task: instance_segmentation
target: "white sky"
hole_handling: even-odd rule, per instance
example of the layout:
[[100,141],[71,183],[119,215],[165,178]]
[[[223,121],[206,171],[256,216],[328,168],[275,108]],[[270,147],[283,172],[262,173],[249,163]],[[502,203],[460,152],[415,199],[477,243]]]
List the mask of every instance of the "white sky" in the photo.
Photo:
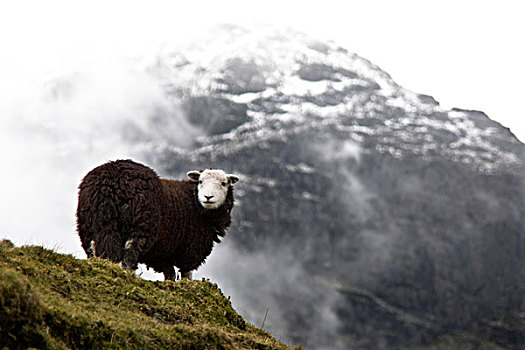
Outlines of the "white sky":
[[34,78],[37,74],[58,72],[64,67],[98,58],[105,58],[141,52],[164,42],[174,42],[188,38],[192,32],[199,31],[218,23],[251,24],[272,24],[293,28],[315,37],[330,39],[378,65],[390,74],[397,83],[415,92],[431,95],[446,108],[456,107],[481,110],[513,131],[521,140],[525,140],[525,113],[522,107],[525,76],[525,9],[522,1],[447,0],[435,1],[384,0],[336,1],[227,1],[57,1],[5,1],[0,4],[0,78],[0,97],[9,98],[10,90],[16,88],[18,82]]

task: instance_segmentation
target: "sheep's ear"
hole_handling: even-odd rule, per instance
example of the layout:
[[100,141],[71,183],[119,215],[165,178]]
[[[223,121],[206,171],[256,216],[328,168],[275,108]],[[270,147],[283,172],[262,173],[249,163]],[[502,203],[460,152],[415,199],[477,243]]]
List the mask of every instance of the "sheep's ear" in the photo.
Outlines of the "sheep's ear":
[[232,174],[228,174],[227,177],[230,183],[231,184],[235,184],[239,179],[240,178],[236,175]]
[[188,178],[194,182],[198,182],[200,177],[201,172],[193,170],[188,172],[187,173]]

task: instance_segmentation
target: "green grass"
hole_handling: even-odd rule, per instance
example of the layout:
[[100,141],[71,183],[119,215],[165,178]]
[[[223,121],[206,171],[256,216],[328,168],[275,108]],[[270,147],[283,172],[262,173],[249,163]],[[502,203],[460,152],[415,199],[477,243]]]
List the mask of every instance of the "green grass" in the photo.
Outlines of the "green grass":
[[8,348],[93,349],[129,348],[154,349],[289,349],[269,334],[247,323],[237,314],[215,283],[201,281],[155,282],[143,280],[113,263],[100,259],[79,260],[70,255],[65,255],[37,246],[14,247],[10,241],[0,241],[0,344]]

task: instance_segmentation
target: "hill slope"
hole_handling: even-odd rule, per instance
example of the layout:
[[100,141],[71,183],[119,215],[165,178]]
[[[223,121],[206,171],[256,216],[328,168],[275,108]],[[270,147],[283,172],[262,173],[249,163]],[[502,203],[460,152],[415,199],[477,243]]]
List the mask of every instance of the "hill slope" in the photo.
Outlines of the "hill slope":
[[213,349],[284,349],[288,348],[265,332],[246,323],[233,309],[229,301],[214,283],[197,281],[167,282],[152,282],[143,280],[104,260],[79,260],[69,255],[64,255],[36,246],[16,248],[8,241],[0,241],[0,343],[11,348],[23,348],[32,347],[56,349],[79,348],[128,348]]

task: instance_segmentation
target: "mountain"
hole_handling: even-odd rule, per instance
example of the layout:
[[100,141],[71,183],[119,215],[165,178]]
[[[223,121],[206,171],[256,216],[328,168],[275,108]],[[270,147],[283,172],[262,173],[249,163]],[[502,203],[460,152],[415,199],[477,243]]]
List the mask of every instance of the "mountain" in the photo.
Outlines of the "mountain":
[[317,349],[383,349],[405,347],[456,347],[519,348],[525,344],[525,245],[524,146],[510,131],[480,112],[457,109],[445,110],[431,97],[414,93],[396,84],[390,76],[372,63],[330,42],[321,42],[291,31],[272,31],[223,26],[209,36],[182,47],[165,49],[148,68],[200,134],[187,149],[164,147],[150,155],[166,173],[179,176],[188,169],[212,166],[233,170],[243,178],[236,193],[238,200],[227,258],[220,259],[219,275],[231,284],[250,320],[258,320],[266,307],[274,318],[271,326],[281,338]]
[[[396,84],[388,74],[367,60],[331,42],[320,41],[290,30],[248,29],[225,25],[186,45],[166,47],[144,66],[147,73],[161,87],[174,109],[152,108],[147,118],[157,132],[154,137],[128,125],[123,132],[132,143],[145,143],[145,158],[165,175],[180,177],[192,168],[221,167],[242,176],[236,190],[235,222],[223,244],[218,245],[203,270],[231,294],[234,306],[250,321],[258,324],[267,313],[266,329],[288,343],[300,342],[310,349],[478,348],[517,349],[525,346],[525,239],[524,146],[509,130],[478,111],[443,109],[433,97],[414,93]],[[169,134],[181,134],[181,130],[193,138],[178,143]],[[173,126],[170,120],[183,116],[184,123]]]

